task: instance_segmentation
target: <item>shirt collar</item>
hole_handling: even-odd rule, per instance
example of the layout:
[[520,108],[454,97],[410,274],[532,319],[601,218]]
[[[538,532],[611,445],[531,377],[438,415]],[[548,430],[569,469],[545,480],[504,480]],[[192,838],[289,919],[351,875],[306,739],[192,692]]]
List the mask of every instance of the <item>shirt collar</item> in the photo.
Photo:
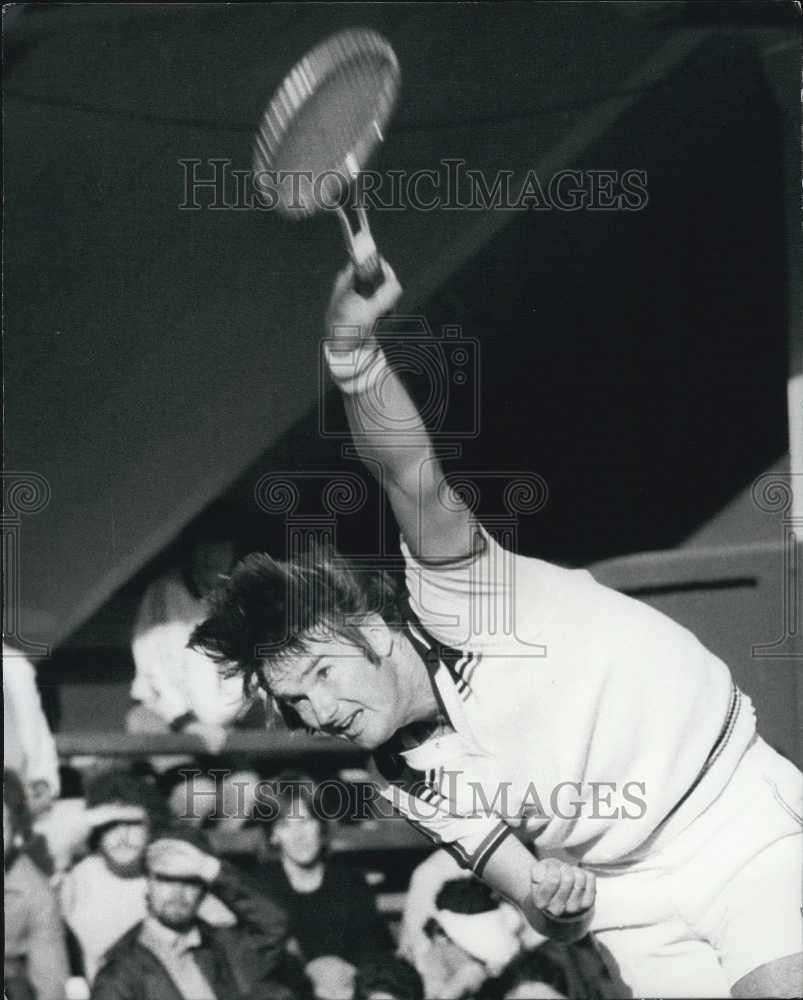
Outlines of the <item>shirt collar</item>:
[[158,951],[181,954],[193,948],[199,947],[202,943],[201,935],[198,926],[194,924],[188,931],[177,931],[164,925],[149,913],[143,922],[140,934],[140,942]]
[[457,660],[462,660],[470,655],[457,650],[451,650],[433,640],[417,621],[409,617],[406,621],[406,635],[425,663],[441,716],[455,731],[473,740],[473,733],[469,723],[455,677],[448,661],[450,655]]

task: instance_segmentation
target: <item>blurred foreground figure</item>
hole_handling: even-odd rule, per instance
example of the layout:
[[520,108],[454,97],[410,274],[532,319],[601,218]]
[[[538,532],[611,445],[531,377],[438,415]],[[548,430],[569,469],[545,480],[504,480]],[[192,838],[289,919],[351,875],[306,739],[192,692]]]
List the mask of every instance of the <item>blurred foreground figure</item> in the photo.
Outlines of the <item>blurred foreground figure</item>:
[[435,914],[426,927],[430,942],[429,948],[420,955],[417,967],[424,981],[426,996],[432,1000],[457,1000],[462,997],[474,996],[489,978],[498,975],[522,949],[521,928],[523,917],[516,909],[495,899],[488,887],[474,879],[448,880],[437,893]]
[[[206,852],[204,839],[192,828],[183,827],[160,833],[147,849],[147,915],[111,950],[94,983],[91,1000],[292,1000],[293,993],[274,978],[281,965],[286,932],[286,920],[282,911],[244,884],[234,869]],[[198,916],[203,901],[208,891],[214,892],[232,911],[237,922],[231,927],[212,927]]]
[[[171,571],[151,584],[142,599],[135,624],[132,649],[136,672],[130,695],[135,703],[128,715],[127,727],[130,732],[187,732],[200,736],[210,753],[218,753],[225,743],[227,731],[248,709],[241,679],[222,680],[212,660],[201,653],[187,648],[187,642],[194,627],[207,616],[209,596],[231,569],[235,559],[235,544],[224,524],[208,522],[205,533],[192,538],[185,565]],[[166,758],[159,770],[173,762]]]
[[[383,283],[367,300],[356,293],[351,267],[337,277],[328,312],[326,352],[331,374],[341,391],[356,450],[383,485],[400,528],[406,590],[394,593],[381,564],[366,573],[321,550],[282,564],[265,554],[246,557],[215,597],[211,615],[193,634],[196,647],[262,684],[289,724],[338,737],[372,751],[382,779],[381,797],[496,891],[518,905],[538,932],[565,942],[579,940],[591,929],[613,957],[625,982],[639,996],[798,996],[803,972],[801,773],[757,736],[753,705],[734,683],[727,666],[685,629],[651,607],[597,583],[587,571],[569,569],[505,550],[447,481],[433,436],[398,374],[400,368],[433,372],[431,347],[377,322],[397,304],[402,288],[386,263]],[[429,392],[449,393],[449,382],[428,385]]]
[[579,944],[563,945],[552,942],[545,942],[537,948],[518,955],[496,979],[488,982],[481,992],[480,1000],[575,1000],[597,1000],[627,996],[627,987],[614,984],[607,975],[601,959],[589,938]]
[[37,687],[34,666],[20,652],[4,642],[2,671],[3,677],[4,765],[14,771],[23,783],[31,812],[36,816],[45,812],[60,793],[58,757],[54,740],[45,717]]
[[5,947],[4,990],[8,1000],[64,1000],[69,969],[63,929],[57,900],[47,877],[32,859],[29,849],[32,841],[31,820],[22,783],[13,771],[5,769],[3,779],[4,916],[4,943]]
[[403,958],[391,956],[368,961],[357,970],[354,989],[354,1000],[424,1000],[424,988],[421,978],[415,968]]

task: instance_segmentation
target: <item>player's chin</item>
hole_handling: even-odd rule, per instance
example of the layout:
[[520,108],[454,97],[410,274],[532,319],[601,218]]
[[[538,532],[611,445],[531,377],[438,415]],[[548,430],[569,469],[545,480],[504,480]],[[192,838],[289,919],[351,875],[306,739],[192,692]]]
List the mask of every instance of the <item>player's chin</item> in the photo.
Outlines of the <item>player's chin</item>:
[[384,720],[376,717],[375,713],[363,711],[355,721],[354,729],[348,736],[349,741],[354,745],[366,750],[373,751],[385,743],[393,733],[388,731],[388,726],[384,724]]

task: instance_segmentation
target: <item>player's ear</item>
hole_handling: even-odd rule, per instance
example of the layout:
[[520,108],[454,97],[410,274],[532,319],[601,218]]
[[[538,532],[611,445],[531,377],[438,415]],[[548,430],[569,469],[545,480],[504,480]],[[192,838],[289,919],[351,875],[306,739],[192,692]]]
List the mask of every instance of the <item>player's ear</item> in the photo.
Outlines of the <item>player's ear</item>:
[[360,627],[366,640],[378,658],[384,658],[389,655],[393,645],[393,633],[385,621],[377,614],[368,615]]

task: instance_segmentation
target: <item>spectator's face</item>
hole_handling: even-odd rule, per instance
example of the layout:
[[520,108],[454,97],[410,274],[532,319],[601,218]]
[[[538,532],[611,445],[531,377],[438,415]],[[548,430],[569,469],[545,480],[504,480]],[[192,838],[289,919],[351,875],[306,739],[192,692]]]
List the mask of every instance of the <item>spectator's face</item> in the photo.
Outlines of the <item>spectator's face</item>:
[[193,826],[200,826],[206,818],[215,812],[217,801],[218,790],[215,781],[208,777],[198,775],[188,778],[182,778],[171,791],[167,800],[169,809],[174,817]]
[[302,867],[311,866],[319,860],[324,847],[322,825],[318,819],[312,815],[302,801],[298,800],[293,803],[289,813],[276,821],[272,833],[272,840],[279,849],[282,857]]
[[525,982],[520,984],[511,991],[505,994],[504,1000],[566,1000],[564,994],[558,991],[548,984],[543,982]]
[[375,647],[380,663],[372,663],[364,650],[339,636],[310,640],[305,654],[267,666],[267,683],[274,696],[292,709],[309,729],[347,740],[366,749],[374,749],[389,740],[398,729],[409,721],[403,713],[409,708],[400,687],[400,676],[392,662],[393,636],[384,625],[384,632],[377,637]]
[[197,543],[193,549],[191,567],[193,581],[199,593],[204,596],[216,588],[221,581],[221,577],[229,573],[233,565],[235,552],[233,542],[228,540],[205,540]]
[[149,913],[166,926],[174,930],[181,931],[188,929],[194,922],[206,891],[204,886],[201,882],[194,880],[175,879],[153,874],[148,877],[147,900]]
[[257,802],[256,794],[260,783],[260,776],[255,772],[242,770],[233,772],[223,777],[221,784],[220,804],[223,817],[227,819],[246,819],[252,815]]
[[113,871],[126,874],[141,868],[148,839],[148,825],[141,822],[126,822],[113,825],[104,830],[100,837],[98,845],[100,853]]

